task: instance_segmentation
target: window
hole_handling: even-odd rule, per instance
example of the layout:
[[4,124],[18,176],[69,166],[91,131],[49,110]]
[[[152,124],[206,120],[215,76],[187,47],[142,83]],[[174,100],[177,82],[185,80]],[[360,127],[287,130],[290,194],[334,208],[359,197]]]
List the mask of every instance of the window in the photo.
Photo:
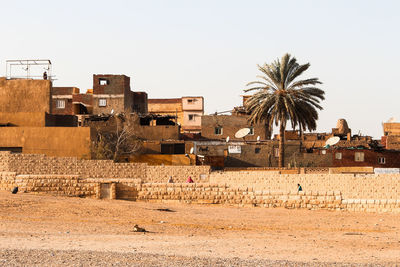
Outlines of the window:
[[342,153],[341,152],[337,152],[336,154],[335,152],[335,159],[337,160],[341,160],[342,158]]
[[103,107],[107,106],[107,100],[105,99],[99,99],[99,107]]
[[274,148],[274,156],[275,158],[279,158],[279,148]]
[[254,135],[254,128],[253,127],[249,127],[250,130],[249,135]]
[[65,100],[57,100],[56,103],[56,108],[59,109],[64,109],[65,107]]
[[261,148],[255,148],[255,154],[259,154],[261,150]]
[[109,83],[109,81],[107,79],[101,78],[99,80],[99,85],[108,85]]
[[215,127],[214,134],[217,135],[222,135],[223,129],[221,126],[217,126],[219,127]]
[[194,114],[189,114],[188,116],[189,120],[194,120],[195,116]]
[[385,164],[386,163],[385,158],[386,157],[378,157],[378,163],[381,164]]
[[355,161],[358,162],[363,162],[364,160],[364,152],[355,152]]
[[187,100],[188,104],[193,104],[194,103],[194,99],[189,99]]

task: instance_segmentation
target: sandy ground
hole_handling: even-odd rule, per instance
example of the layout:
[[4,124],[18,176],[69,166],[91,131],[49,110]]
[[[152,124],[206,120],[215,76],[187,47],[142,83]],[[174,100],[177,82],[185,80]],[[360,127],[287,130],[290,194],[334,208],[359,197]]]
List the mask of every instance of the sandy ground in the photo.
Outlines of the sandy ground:
[[[294,266],[334,265],[339,266],[368,265],[400,265],[400,216],[393,214],[361,213],[299,210],[254,208],[244,208],[216,205],[192,205],[173,203],[150,203],[115,200],[96,200],[92,199],[59,197],[21,193],[16,195],[6,192],[0,192],[0,266],[28,265],[35,266],[52,265],[96,266],[103,265],[126,266],[263,266],[271,265]],[[150,232],[144,233],[132,232],[135,223]],[[168,209],[171,211],[161,211],[157,209]]]

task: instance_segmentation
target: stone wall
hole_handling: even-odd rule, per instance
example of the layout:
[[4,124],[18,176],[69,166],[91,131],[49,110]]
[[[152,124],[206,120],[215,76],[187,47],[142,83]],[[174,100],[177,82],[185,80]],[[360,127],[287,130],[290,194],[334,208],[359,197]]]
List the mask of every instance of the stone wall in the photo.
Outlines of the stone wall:
[[400,175],[392,174],[385,174],[379,175],[369,174],[365,175],[357,174],[285,174],[277,175],[267,171],[259,171],[255,172],[249,171],[241,171],[239,172],[213,172],[210,176],[210,183],[223,183],[241,188],[251,188],[255,190],[288,191],[296,191],[298,182],[302,186],[303,190],[315,192],[324,191],[340,191],[344,199],[400,199]]
[[18,186],[19,192],[32,192],[45,193],[55,195],[77,196],[94,197],[96,196],[96,190],[97,182],[85,180],[75,175],[16,175],[16,173],[8,172],[4,172],[0,174],[0,190],[11,191],[14,187]]
[[[18,186],[21,192],[38,192],[59,195],[111,198],[145,201],[173,201],[191,203],[233,204],[242,206],[247,205],[270,207],[276,207],[385,212],[400,212],[400,174],[338,174],[328,173],[310,174],[305,173],[297,174],[279,174],[273,171],[259,170],[211,172],[209,166],[149,166],[145,164],[115,163],[108,161],[81,160],[74,158],[55,158],[37,155],[12,154],[8,152],[0,152],[0,190],[10,191],[14,186]],[[195,182],[191,184],[185,183],[188,176],[192,176]],[[297,192],[297,183],[302,185],[303,192]],[[175,183],[165,183],[171,175]]]
[[18,175],[24,174],[43,175],[78,175],[83,178],[100,178],[139,179],[143,182],[166,182],[171,175],[175,182],[185,182],[190,175],[195,182],[208,182],[210,170],[210,166],[149,166],[145,163],[115,163],[109,160],[85,160],[72,157],[49,157],[44,155],[28,154],[13,154],[9,152],[0,152],[0,172],[14,172]]
[[[68,175],[17,175],[13,173],[0,173],[0,189],[9,191],[15,186],[19,186],[19,192],[35,192],[56,195],[102,198],[157,202],[175,202],[205,204],[222,204],[274,208],[278,207],[291,208],[302,208],[314,210],[320,209],[335,210],[400,213],[400,199],[390,199],[386,198],[378,199],[345,198],[341,191],[304,191],[300,192],[294,191],[256,190],[251,187],[237,187],[226,184],[210,183],[141,183],[141,179],[83,179],[78,176]],[[102,188],[105,184],[109,191],[107,195],[103,195]]]

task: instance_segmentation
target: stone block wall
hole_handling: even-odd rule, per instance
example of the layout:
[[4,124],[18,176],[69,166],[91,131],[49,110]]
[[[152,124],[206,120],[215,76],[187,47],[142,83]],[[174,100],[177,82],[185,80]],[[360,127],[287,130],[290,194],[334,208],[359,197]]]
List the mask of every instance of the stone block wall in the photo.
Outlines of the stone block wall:
[[9,166],[10,156],[9,158],[10,153],[8,152],[0,152],[0,172],[8,172],[10,170]]
[[250,187],[256,190],[287,191],[297,190],[297,184],[299,183],[305,191],[340,191],[345,199],[400,199],[400,175],[392,174],[386,174],[378,175],[370,174],[366,175],[352,174],[288,174],[274,175],[267,171],[259,171],[255,172],[247,171],[241,172],[214,172],[210,174],[210,183],[223,183],[241,188],[246,187]]
[[147,166],[147,175],[144,181],[150,183],[160,183],[167,182],[171,175],[173,180],[176,183],[185,183],[189,176],[196,182],[199,183],[208,182],[209,178],[210,168],[209,166]]
[[300,192],[294,191],[284,191],[254,190],[251,188],[240,188],[230,187],[226,185],[205,183],[203,184],[154,184],[141,184],[137,189],[137,200],[155,202],[168,202],[170,201],[188,203],[215,204],[226,204],[244,206],[256,206],[272,208],[280,207],[289,208],[303,208],[315,210],[321,209],[332,210],[362,211],[369,212],[387,212],[400,213],[400,199],[376,199],[343,199],[341,191],[304,191]]
[[78,175],[83,178],[134,179],[141,179],[142,182],[166,182],[171,175],[175,182],[185,182],[190,175],[195,182],[207,182],[210,171],[210,166],[149,166],[145,163],[115,163],[110,160],[87,160],[70,157],[49,157],[44,155],[32,154],[13,154],[9,152],[0,152],[0,172],[14,172],[19,175],[22,174],[47,175]]
[[[398,194],[392,193],[381,195],[373,193],[364,194],[362,189],[357,197],[359,189],[350,187],[355,197],[351,198],[345,197],[342,191],[308,190],[298,192],[294,190],[264,190],[247,187],[243,185],[239,186],[223,183],[144,183],[139,179],[101,179],[97,178],[85,179],[75,175],[16,175],[16,173],[4,172],[0,174],[0,190],[10,191],[14,186],[18,186],[21,192],[37,192],[55,195],[92,197],[114,199],[122,199],[138,201],[198,203],[217,204],[226,204],[244,206],[299,208],[358,211],[377,212],[389,212],[400,213],[400,198]],[[101,188],[103,183],[108,184],[110,191],[106,197],[101,197]],[[392,183],[383,183],[382,188],[386,188],[388,192],[393,190],[394,179]],[[368,184],[362,184],[367,190],[371,188]],[[363,178],[359,181],[364,181],[364,177],[352,177],[356,178]],[[334,177],[319,177],[327,179]],[[377,188],[379,192],[384,190]],[[350,183],[354,182],[350,178]]]
[[18,186],[20,192],[32,192],[45,193],[55,195],[77,196],[92,197],[96,197],[96,188],[97,182],[88,181],[75,175],[17,175],[16,173],[8,172],[0,173],[0,190],[11,191],[16,186]]

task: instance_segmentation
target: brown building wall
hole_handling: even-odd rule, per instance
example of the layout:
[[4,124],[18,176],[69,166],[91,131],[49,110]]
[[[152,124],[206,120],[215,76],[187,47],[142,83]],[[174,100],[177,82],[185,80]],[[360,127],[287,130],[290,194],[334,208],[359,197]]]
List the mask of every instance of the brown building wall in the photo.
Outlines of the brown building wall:
[[153,126],[144,126],[138,125],[135,129],[134,134],[139,138],[146,140],[179,140],[180,133],[179,128],[178,126],[165,125]]
[[385,136],[396,135],[400,135],[400,123],[396,122],[392,123],[383,123],[383,128],[384,134]]
[[[213,142],[201,141],[193,142],[197,144],[195,154],[209,157],[225,157],[224,164],[225,167],[278,167],[278,156],[277,152],[278,146],[278,141],[267,141],[258,143],[228,142],[230,143],[221,142],[217,143]],[[299,160],[296,160],[299,154],[299,142],[287,142],[285,145],[285,166],[291,165],[291,167],[297,166],[297,167],[301,165]],[[240,153],[229,153],[229,146],[240,146]]]
[[[235,140],[242,141],[242,138],[235,138],[235,133],[242,128],[253,127],[254,131],[254,134],[246,136],[245,139],[247,141],[255,141],[259,135],[261,140],[265,140],[269,139],[269,134],[264,124],[259,124],[252,126],[248,121],[248,116],[219,115],[203,115],[201,123],[201,131],[202,137],[212,140],[218,140],[225,139],[229,136],[231,140]],[[222,127],[222,135],[215,134],[215,127]]]
[[400,150],[400,135],[396,136],[397,135],[391,135],[387,136],[383,136],[382,138],[384,142],[385,148],[388,149]]
[[90,158],[90,150],[91,130],[87,127],[2,127],[0,130],[0,147],[21,147],[23,153],[34,154],[45,154],[49,156],[67,156],[85,158]]
[[45,113],[50,113],[50,96],[51,82],[48,80],[35,80],[27,79],[7,80],[3,76],[0,80],[0,123],[4,124],[9,123],[18,126],[45,126]]
[[[111,75],[107,74],[105,75],[93,75],[93,114],[110,113],[112,109],[116,113],[124,112],[126,110],[131,110],[133,105],[133,94],[130,89],[130,77],[123,75]],[[99,99],[105,99],[107,103],[104,107],[99,105]]]
[[[58,97],[56,98],[52,97],[51,106],[51,114],[58,115],[73,115],[74,113],[72,101],[72,94],[71,97],[67,98],[68,97],[62,98],[64,97]],[[57,108],[57,101],[64,101],[64,108]]]
[[169,115],[173,116],[177,116],[177,122],[181,125],[183,125],[183,119],[182,100],[179,98],[175,98],[173,99],[148,99],[148,112],[151,114]]
[[[387,151],[389,150],[382,151],[378,151],[363,149],[339,149],[330,151],[333,159],[333,167],[360,166],[369,166],[377,168],[400,168],[400,151]],[[355,161],[355,153],[364,153],[364,161]],[[335,159],[335,153],[342,153],[342,159]],[[379,163],[378,158],[385,158],[385,163]]]
[[146,92],[133,92],[133,106],[132,110],[135,112],[143,114],[147,114],[148,112],[148,96]]

